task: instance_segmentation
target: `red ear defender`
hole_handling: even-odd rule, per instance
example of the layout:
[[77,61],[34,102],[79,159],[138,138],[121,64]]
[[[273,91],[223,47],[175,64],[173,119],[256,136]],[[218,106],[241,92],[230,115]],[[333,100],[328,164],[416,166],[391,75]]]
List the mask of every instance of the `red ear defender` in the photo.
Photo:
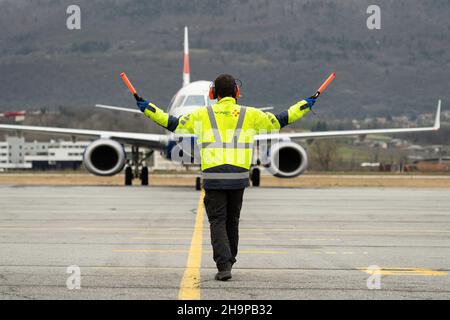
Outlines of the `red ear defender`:
[[218,97],[216,97],[215,87],[214,83],[211,83],[209,91],[209,98],[210,100],[214,100]]
[[240,86],[236,84],[236,94],[235,98],[238,99],[241,97]]
[[209,98],[210,100],[214,100],[215,99],[214,96],[214,91],[215,91],[212,85],[209,90]]
[[242,86],[242,81],[239,79],[235,79],[235,85],[234,92],[235,96],[234,94],[235,99],[239,99],[241,96],[241,91],[240,87]]

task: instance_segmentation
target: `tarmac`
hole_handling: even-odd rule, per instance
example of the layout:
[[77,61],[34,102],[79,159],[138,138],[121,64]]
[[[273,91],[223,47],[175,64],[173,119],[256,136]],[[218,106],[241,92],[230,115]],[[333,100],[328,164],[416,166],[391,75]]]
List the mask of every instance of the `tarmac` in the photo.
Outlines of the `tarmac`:
[[210,245],[208,222],[202,206],[202,193],[185,187],[43,186],[1,185],[0,190],[0,299],[450,299],[450,198],[448,189],[364,188],[301,189],[253,188],[246,190],[242,212],[240,250],[231,280],[227,282],[214,281],[215,268]]

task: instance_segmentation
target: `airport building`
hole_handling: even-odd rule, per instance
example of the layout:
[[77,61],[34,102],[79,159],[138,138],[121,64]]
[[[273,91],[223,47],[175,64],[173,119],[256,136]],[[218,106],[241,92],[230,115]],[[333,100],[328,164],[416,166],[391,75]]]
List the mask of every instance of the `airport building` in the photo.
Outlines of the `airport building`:
[[49,142],[41,142],[35,141],[27,143],[23,137],[8,136],[5,141],[0,141],[0,170],[3,171],[10,169],[36,169],[40,170],[57,169],[77,169],[81,168],[84,149],[89,145],[90,141],[76,141],[52,140]]
[[[5,141],[0,141],[0,171],[29,169],[36,170],[62,170],[66,169],[75,170],[82,168],[84,150],[92,141],[53,140],[46,142],[37,142],[39,141],[27,142],[23,137],[7,136]],[[157,152],[151,158],[147,160],[147,165],[152,165],[153,169],[164,170],[180,170],[185,168],[180,165],[164,159]],[[131,159],[131,147],[125,147],[125,151],[128,155]],[[141,157],[144,157],[145,150],[141,150]],[[154,158],[158,159],[155,162]]]

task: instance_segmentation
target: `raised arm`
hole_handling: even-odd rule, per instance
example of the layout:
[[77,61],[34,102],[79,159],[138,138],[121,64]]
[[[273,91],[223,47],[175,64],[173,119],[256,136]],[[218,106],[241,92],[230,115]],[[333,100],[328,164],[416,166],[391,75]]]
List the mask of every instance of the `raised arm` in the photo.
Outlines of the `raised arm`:
[[306,114],[307,114],[314,104],[316,100],[312,98],[308,98],[298,102],[292,106],[287,110],[277,114],[270,113],[257,110],[258,113],[255,118],[255,129],[258,131],[266,130],[267,131],[279,130],[284,127],[296,121],[301,118]]
[[139,108],[144,114],[146,116],[162,127],[172,132],[178,131],[184,133],[193,133],[194,127],[193,123],[193,118],[190,114],[184,115],[179,118],[171,115],[161,109],[154,104],[149,102],[150,101],[142,100],[136,102]]

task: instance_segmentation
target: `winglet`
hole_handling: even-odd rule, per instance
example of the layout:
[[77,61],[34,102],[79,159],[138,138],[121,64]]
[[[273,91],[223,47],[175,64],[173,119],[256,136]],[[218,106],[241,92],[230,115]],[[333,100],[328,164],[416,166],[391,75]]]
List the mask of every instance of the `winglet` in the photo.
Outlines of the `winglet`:
[[439,130],[440,126],[440,122],[441,108],[441,99],[439,99],[438,103],[436,116],[435,118],[435,122],[433,128],[435,130]]

